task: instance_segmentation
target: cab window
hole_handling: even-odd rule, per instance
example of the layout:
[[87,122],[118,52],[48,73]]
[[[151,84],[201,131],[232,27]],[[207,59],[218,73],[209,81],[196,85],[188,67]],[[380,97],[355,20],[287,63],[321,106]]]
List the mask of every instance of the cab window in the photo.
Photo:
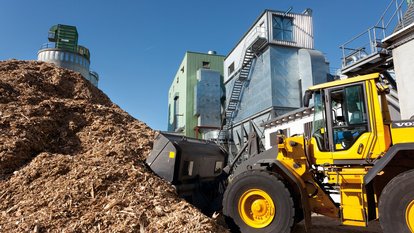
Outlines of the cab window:
[[314,115],[313,124],[312,135],[315,139],[317,143],[318,147],[320,151],[328,151],[329,149],[329,144],[326,129],[325,105],[325,101],[324,94],[321,90],[320,92],[315,92],[314,97]]
[[330,103],[332,115],[333,142],[335,151],[349,149],[362,134],[368,131],[368,125],[367,112],[364,98],[363,85],[354,85],[334,90],[330,92]]

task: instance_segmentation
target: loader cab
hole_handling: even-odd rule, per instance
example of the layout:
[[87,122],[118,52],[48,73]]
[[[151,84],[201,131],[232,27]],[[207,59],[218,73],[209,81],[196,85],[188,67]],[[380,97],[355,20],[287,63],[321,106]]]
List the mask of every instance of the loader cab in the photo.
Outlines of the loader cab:
[[[324,90],[315,93],[315,108],[313,132],[313,137],[316,139],[318,147],[320,151],[335,151],[346,150],[350,148],[362,134],[368,131],[368,123],[367,110],[362,84],[357,84],[348,86]],[[329,109],[329,111],[325,111],[325,109]],[[331,135],[327,132],[331,131]]]
[[[367,163],[367,159],[377,153],[381,148],[381,138],[384,133],[379,101],[374,78],[361,76],[365,78],[352,78],[352,80],[342,80],[320,85],[313,87],[314,113],[312,136],[309,143],[311,148],[310,149],[313,159],[316,164],[339,164],[355,162],[361,164]],[[305,104],[309,98],[305,96]]]

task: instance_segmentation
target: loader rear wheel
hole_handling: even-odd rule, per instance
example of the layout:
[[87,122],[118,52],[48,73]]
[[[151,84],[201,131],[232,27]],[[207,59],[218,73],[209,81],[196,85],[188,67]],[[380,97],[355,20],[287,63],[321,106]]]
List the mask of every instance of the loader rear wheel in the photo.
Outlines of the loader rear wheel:
[[379,215],[380,223],[384,233],[393,233],[397,232],[406,233],[414,232],[414,169],[400,174],[391,180],[382,191],[379,202]]
[[292,226],[294,222],[295,209],[293,201],[289,191],[281,180],[276,177],[276,174],[264,171],[248,171],[236,176],[226,189],[223,200],[223,211],[228,224],[233,232],[290,232]]

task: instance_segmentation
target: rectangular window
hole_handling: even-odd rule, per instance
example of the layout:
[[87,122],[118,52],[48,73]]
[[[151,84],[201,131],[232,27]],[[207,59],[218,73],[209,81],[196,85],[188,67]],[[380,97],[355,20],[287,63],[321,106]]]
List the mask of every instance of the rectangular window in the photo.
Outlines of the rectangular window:
[[293,19],[288,17],[284,17],[279,15],[273,15],[272,23],[273,25],[273,38],[274,40],[287,41],[293,41]]
[[235,67],[234,62],[232,63],[231,64],[228,68],[228,75],[229,75],[234,72]]
[[178,126],[178,122],[179,108],[179,98],[177,95],[174,99],[173,114],[174,114],[173,118],[174,116],[174,121],[173,125],[174,131],[177,130]]
[[205,69],[210,69],[210,62],[203,61],[202,63],[202,67]]
[[325,100],[323,91],[319,92],[315,92],[314,97],[314,111],[312,129],[312,137],[314,137],[317,143],[317,145],[320,151],[328,151],[329,147],[326,129],[325,105]]
[[362,134],[368,131],[368,126],[367,111],[365,105],[363,86],[361,85],[353,85],[355,86],[350,86],[337,90],[331,91],[330,95],[332,115],[333,140],[335,145],[334,150],[346,150],[350,148]]

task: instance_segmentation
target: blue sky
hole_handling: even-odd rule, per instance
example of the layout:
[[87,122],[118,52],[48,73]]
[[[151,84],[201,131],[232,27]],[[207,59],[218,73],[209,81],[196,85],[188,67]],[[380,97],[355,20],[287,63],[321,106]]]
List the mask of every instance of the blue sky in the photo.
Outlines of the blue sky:
[[65,24],[77,26],[79,36],[79,43],[89,48],[91,52],[91,68],[99,73],[100,77],[99,87],[117,104],[136,118],[146,123],[155,130],[167,130],[167,96],[169,87],[186,51],[205,52],[212,49],[225,56],[229,52],[264,9],[286,10],[293,6],[293,12],[301,12],[308,7],[313,10],[315,49],[322,51],[330,61],[332,69],[339,68],[341,53],[339,46],[344,42],[375,24],[391,0],[350,0],[346,1],[332,0],[212,0],[208,1],[190,0],[138,0],[134,1],[76,0],[67,1],[47,0],[32,1],[28,0],[0,0],[0,60],[14,58],[22,60],[36,60],[39,47],[47,41],[47,31],[53,24]]

